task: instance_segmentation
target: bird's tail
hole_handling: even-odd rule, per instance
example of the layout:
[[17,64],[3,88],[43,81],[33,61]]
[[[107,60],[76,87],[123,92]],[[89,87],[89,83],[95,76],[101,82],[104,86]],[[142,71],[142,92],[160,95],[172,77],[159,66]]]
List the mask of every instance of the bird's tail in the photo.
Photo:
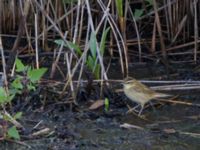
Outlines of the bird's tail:
[[173,95],[162,93],[155,93],[155,97],[158,98],[163,98],[172,96]]

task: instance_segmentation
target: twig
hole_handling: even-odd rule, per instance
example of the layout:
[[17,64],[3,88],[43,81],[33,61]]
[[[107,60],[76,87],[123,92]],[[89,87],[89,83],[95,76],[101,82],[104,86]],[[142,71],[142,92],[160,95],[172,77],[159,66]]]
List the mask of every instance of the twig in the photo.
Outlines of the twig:
[[31,146],[25,143],[25,142],[13,140],[11,139],[5,139],[6,141],[15,143],[28,147],[29,150],[31,147]]
[[4,114],[8,117],[10,122],[14,124],[17,128],[21,128],[24,129],[24,127],[16,120],[6,111],[4,109]]
[[200,104],[195,104],[188,102],[179,101],[171,99],[157,99],[159,98],[155,99],[156,100],[169,103],[181,104],[184,105],[193,106],[200,107]]
[[200,89],[200,85],[171,85],[167,86],[164,86],[150,87],[151,89],[156,90],[165,90],[169,91],[176,90],[187,90],[196,89]]
[[200,133],[199,133],[185,132],[179,131],[180,134],[188,135],[193,137],[200,138]]
[[34,129],[35,129],[44,121],[42,120],[38,122],[33,128]]
[[36,136],[45,135],[49,133],[50,133],[51,130],[49,128],[45,128],[43,129],[33,133],[32,136]]
[[139,126],[127,123],[124,123],[120,125],[121,128],[130,129],[135,128],[133,129],[143,130],[145,129]]

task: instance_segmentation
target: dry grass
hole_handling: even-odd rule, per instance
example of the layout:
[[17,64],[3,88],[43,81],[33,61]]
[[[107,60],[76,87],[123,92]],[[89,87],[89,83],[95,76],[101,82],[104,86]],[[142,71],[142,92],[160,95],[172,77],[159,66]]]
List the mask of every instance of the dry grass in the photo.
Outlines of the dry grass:
[[[143,57],[148,57],[153,54],[163,58],[168,61],[172,60],[174,61],[181,56],[182,61],[195,62],[198,60],[198,48],[199,38],[198,31],[199,21],[198,23],[200,3],[196,0],[192,1],[186,0],[166,0],[160,1],[152,0],[151,4],[144,0],[125,2],[120,8],[123,13],[121,15],[116,7],[115,1],[109,0],[99,0],[95,1],[83,0],[72,0],[65,3],[61,0],[10,0],[0,0],[1,24],[1,37],[16,37],[11,50],[11,53],[20,55],[21,52],[29,54],[35,54],[37,67],[39,67],[39,54],[38,49],[42,48],[44,52],[52,52],[56,54],[56,58],[52,65],[52,70],[51,77],[53,77],[55,70],[61,70],[57,64],[60,60],[60,56],[63,55],[66,57],[67,71],[62,73],[67,79],[66,87],[70,82],[78,68],[80,69],[79,80],[82,78],[84,67],[88,54],[91,31],[101,37],[103,30],[107,27],[111,28],[106,44],[106,57],[112,58],[114,56],[119,56],[121,67],[121,71],[124,77],[128,74],[128,61],[144,61]],[[62,39],[66,45],[69,41],[76,44],[81,48],[83,54],[80,58],[71,46],[66,53],[64,47],[56,48],[50,46],[55,39]],[[101,79],[108,79],[107,74],[107,70],[109,70],[109,64],[103,63],[103,58],[100,54],[100,46],[97,42],[97,61],[100,65],[101,69]],[[27,44],[19,52],[20,40],[27,39]],[[136,10],[142,11],[142,15],[136,16]],[[131,56],[135,60],[130,60]],[[73,87],[70,83],[72,90],[73,92]],[[170,56],[177,56],[173,58]]]

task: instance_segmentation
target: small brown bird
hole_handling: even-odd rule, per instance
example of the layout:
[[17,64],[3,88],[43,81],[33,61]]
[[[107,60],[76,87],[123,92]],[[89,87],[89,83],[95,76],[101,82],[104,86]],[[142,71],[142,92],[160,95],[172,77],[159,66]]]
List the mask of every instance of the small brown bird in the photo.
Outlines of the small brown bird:
[[124,80],[123,87],[124,92],[127,97],[134,102],[136,102],[138,105],[131,109],[135,110],[137,107],[141,106],[141,108],[138,114],[138,116],[140,116],[143,110],[145,104],[149,102],[150,100],[158,98],[167,97],[172,96],[170,95],[156,92],[149,88],[145,85],[135,79],[129,77]]

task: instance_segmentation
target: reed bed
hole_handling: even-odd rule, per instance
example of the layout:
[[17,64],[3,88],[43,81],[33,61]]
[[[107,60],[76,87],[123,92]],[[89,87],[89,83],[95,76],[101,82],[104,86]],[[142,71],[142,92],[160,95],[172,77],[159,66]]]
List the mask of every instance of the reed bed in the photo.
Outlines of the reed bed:
[[[132,62],[145,62],[147,57],[151,59],[159,58],[167,62],[166,65],[170,62],[198,62],[199,36],[199,11],[200,5],[198,0],[165,0],[161,1],[151,0],[126,1],[118,0],[63,0],[2,0],[0,3],[0,11],[1,15],[0,22],[1,27],[2,55],[1,59],[6,59],[6,63],[3,63],[4,73],[6,74],[6,67],[8,74],[10,65],[12,67],[16,56],[23,58],[35,56],[35,65],[39,69],[41,61],[40,56],[51,55],[51,69],[50,77],[53,78],[56,71],[60,72],[66,82],[63,91],[69,86],[74,92],[72,81],[76,72],[78,72],[78,80],[80,81],[84,73],[88,71],[88,56],[93,55],[93,62],[95,67],[89,71],[95,74],[96,67],[98,70],[95,77],[102,80],[108,80],[108,71],[110,66],[110,62],[104,63],[105,58],[111,59],[116,57],[120,60],[121,72],[123,78],[129,74],[128,64]],[[67,63],[66,71],[59,67],[58,63]],[[57,39],[60,43],[54,44]],[[103,35],[107,30],[107,36]]]

